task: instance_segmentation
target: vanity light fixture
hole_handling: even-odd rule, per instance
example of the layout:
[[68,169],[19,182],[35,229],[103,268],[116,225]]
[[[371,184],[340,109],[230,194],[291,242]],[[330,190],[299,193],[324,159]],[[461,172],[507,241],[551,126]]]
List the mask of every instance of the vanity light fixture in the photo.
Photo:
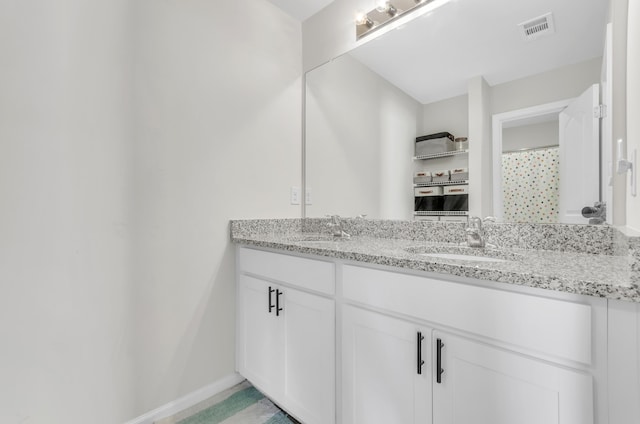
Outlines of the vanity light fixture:
[[424,6],[429,5],[429,10],[436,8],[450,0],[375,0],[373,9],[367,12],[360,12],[356,14],[356,40],[380,28],[394,20],[406,14]]

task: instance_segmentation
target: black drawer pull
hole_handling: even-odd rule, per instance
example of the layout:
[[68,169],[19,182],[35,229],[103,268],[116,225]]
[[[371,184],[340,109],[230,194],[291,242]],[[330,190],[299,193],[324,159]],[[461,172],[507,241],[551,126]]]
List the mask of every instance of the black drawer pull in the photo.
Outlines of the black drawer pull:
[[437,370],[436,375],[436,380],[439,385],[442,381],[442,375],[445,371],[442,367],[442,348],[445,346],[441,339],[437,338],[436,365]]
[[422,358],[422,342],[424,339],[424,337],[421,332],[417,332],[417,374],[421,375],[422,373],[422,368],[425,362]]
[[276,316],[279,316],[281,311],[283,311],[283,308],[280,307],[280,296],[284,293],[278,289],[276,289]]
[[275,306],[272,303],[272,293],[277,291],[270,286],[269,285],[268,302],[268,310],[270,314]]

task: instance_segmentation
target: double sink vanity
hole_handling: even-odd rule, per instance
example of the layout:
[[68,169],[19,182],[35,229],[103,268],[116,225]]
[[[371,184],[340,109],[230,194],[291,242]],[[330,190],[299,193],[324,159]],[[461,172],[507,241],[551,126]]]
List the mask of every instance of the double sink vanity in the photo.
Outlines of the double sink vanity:
[[625,423],[636,410],[622,401],[638,389],[637,340],[640,336],[637,305],[640,301],[640,238],[628,237],[609,226],[510,224],[485,224],[483,236],[489,247],[467,247],[468,227],[461,223],[344,219],[338,234],[329,219],[244,220],[231,222],[231,240],[237,244],[237,371],[304,424],[446,423],[539,424]]

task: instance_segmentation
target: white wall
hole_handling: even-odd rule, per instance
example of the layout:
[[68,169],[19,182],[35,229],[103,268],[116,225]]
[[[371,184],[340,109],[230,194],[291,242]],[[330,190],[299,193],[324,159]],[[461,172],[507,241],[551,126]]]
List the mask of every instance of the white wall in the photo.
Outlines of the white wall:
[[132,138],[131,133],[129,0],[90,2],[82,0],[7,0],[0,3],[0,197],[0,423],[120,423],[133,415],[135,398],[133,379],[135,364],[132,342],[131,227],[132,188],[131,183]]
[[301,47],[300,25],[266,0],[240,0],[226,3],[190,0],[109,0],[88,2],[80,0],[14,0],[0,3],[0,287],[0,340],[0,423],[121,423],[234,372],[234,257],[228,234],[229,218],[300,216],[300,207],[288,205],[289,186],[300,185]]
[[420,134],[431,134],[446,131],[451,133],[456,137],[464,137],[468,136],[468,120],[469,112],[467,95],[463,95],[424,105],[422,108],[422,118],[419,124],[419,130]]
[[595,83],[599,83],[601,70],[602,58],[593,59],[524,78],[501,84],[491,87],[491,113],[496,114],[576,97],[583,93],[586,89]]
[[[305,72],[314,68],[349,51],[358,45],[355,38],[355,15],[358,10],[367,11],[373,7],[373,2],[369,0],[334,0],[333,2],[302,23],[303,53],[303,68]],[[369,41],[376,36],[369,36],[366,41]]]
[[289,205],[289,186],[301,186],[301,25],[265,0],[238,0],[227,2],[204,0],[141,0],[136,2],[135,75],[136,114],[135,187],[135,247],[138,254],[135,266],[136,341],[135,350],[140,359],[136,369],[137,414],[147,411],[210,383],[234,371],[234,252],[228,236],[228,220],[234,218],[300,217],[300,206]]
[[321,217],[327,214],[339,214],[345,216],[364,214],[371,218],[411,219],[413,193],[411,184],[413,147],[420,104],[348,55],[344,55],[314,70],[307,74],[306,113],[306,184],[312,191],[313,202],[305,208],[308,217]]
[[[635,149],[638,151],[638,161],[640,161],[640,122],[638,118],[640,115],[640,81],[637,76],[640,75],[640,24],[640,4],[636,1],[629,1],[628,18],[627,65],[627,149],[629,153]],[[627,226],[637,231],[640,231],[640,189],[636,196],[631,196],[629,187],[627,190]],[[640,180],[638,169],[636,169],[636,185]],[[638,162],[634,166],[639,167]]]
[[508,128],[503,128],[502,141],[502,148],[503,152],[524,149],[551,146],[557,146],[559,143],[559,123],[556,118],[555,120],[539,123],[519,126]]

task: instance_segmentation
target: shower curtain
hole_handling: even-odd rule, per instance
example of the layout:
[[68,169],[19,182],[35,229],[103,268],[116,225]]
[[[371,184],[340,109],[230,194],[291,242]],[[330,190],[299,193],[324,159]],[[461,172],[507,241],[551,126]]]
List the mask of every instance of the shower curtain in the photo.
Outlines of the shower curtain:
[[533,150],[502,153],[503,191],[503,210],[505,222],[558,223],[559,162],[558,147],[552,147]]

